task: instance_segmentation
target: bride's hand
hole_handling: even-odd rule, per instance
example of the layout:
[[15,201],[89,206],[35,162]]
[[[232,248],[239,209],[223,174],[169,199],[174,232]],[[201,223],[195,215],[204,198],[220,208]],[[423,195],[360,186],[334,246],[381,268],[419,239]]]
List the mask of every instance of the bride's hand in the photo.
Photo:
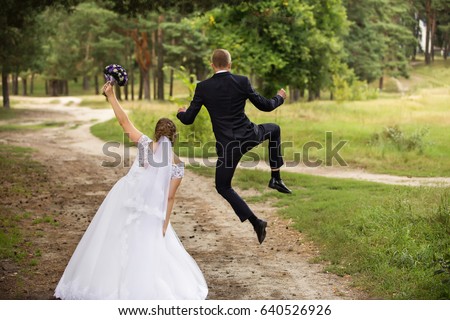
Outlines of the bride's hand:
[[109,97],[115,94],[114,93],[113,87],[110,82],[106,82],[103,87],[102,90],[103,95],[107,96],[105,97]]

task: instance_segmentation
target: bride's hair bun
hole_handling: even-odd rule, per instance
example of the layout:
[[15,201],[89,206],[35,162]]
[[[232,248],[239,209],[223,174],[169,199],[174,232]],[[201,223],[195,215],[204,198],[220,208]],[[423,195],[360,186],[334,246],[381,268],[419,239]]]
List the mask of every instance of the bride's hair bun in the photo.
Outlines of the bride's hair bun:
[[155,141],[158,141],[162,136],[166,136],[172,143],[173,144],[175,140],[177,131],[175,123],[171,120],[167,118],[163,118],[159,119],[155,127]]

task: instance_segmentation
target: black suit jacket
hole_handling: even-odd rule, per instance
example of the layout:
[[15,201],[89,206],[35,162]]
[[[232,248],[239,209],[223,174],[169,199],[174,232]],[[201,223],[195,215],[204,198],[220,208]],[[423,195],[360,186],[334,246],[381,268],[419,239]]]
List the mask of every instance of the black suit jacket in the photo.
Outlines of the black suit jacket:
[[281,96],[277,95],[270,100],[258,94],[252,87],[248,78],[244,76],[231,74],[230,72],[224,72],[222,73],[217,73],[210,78],[197,84],[194,96],[186,112],[181,112],[177,114],[177,118],[184,124],[192,124],[201,108],[204,105],[209,113],[211,120],[214,133],[217,141],[224,146],[233,141],[238,141],[240,142],[258,139],[258,126],[250,121],[245,114],[245,105],[247,98],[260,110],[268,112],[273,110],[285,102]]

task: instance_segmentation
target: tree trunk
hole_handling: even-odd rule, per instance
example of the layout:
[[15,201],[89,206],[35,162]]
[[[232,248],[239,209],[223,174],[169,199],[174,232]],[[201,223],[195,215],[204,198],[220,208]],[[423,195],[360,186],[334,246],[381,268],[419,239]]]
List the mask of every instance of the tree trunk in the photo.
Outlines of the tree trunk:
[[98,95],[100,94],[99,83],[98,79],[98,75],[96,74],[94,77],[95,90],[95,94]]
[[65,90],[64,87],[64,80],[58,80],[58,95],[64,95]]
[[25,75],[22,79],[22,92],[23,96],[27,96],[27,78]]
[[131,84],[131,100],[134,101],[134,72],[133,68],[130,68],[129,73]]
[[448,41],[447,41],[444,47],[444,60],[447,60],[448,54],[449,56],[450,48],[450,42]]
[[149,100],[150,100],[150,81],[149,72],[148,70],[143,72],[143,83],[144,99]]
[[432,12],[431,32],[430,39],[431,37],[431,45],[430,43],[431,51],[431,59],[434,63],[435,51],[434,53],[434,48],[436,33],[436,12],[434,9]]
[[158,84],[157,77],[157,73],[156,69],[157,69],[156,63],[157,53],[157,31],[153,31],[155,32],[152,32],[152,39],[151,37],[152,43],[152,51],[153,61],[151,66],[151,70],[152,70],[151,74],[153,78],[153,99],[157,101],[157,96],[158,88],[157,90]]
[[[125,43],[126,44],[125,48],[126,52],[125,56],[127,67],[128,65],[128,78],[129,80],[130,74],[130,70],[131,72],[130,65],[131,67],[130,58],[130,47],[128,39]],[[125,99],[126,100],[128,101],[129,81],[128,80],[126,84],[124,87]]]
[[69,81],[67,80],[63,80],[64,86],[64,94],[65,96],[69,96]]
[[308,86],[308,101],[310,102],[314,100],[315,99],[314,95],[314,91],[312,87],[313,86]]
[[384,82],[384,78],[382,75],[379,80],[379,90],[381,91],[383,90]]
[[425,42],[426,40],[425,47],[425,62],[426,64],[430,64],[431,60],[430,55],[430,41],[431,21],[431,0],[426,0],[425,6],[426,18],[426,37]]
[[83,90],[85,91],[89,90],[89,78],[87,76],[83,76]]
[[58,96],[58,81],[56,80],[50,80],[51,94],[51,96]]
[[35,74],[33,73],[31,74],[30,85],[30,95],[33,95],[34,93],[34,80]]
[[140,68],[140,81],[139,86],[138,99],[141,100],[142,100],[143,92],[143,72]]
[[10,107],[9,91],[8,80],[8,74],[5,67],[3,67],[2,70],[2,87],[3,103],[3,107],[9,109]]
[[174,70],[172,69],[170,69],[170,78],[169,93],[169,97],[173,97],[173,92],[174,76]]
[[315,99],[320,99],[321,97],[321,92],[320,88],[316,88],[315,91]]
[[163,37],[164,37],[163,30],[161,26],[161,25],[164,21],[164,16],[160,15],[158,19],[159,28],[158,29],[158,36],[157,40],[158,52],[157,66],[158,86],[158,99],[162,101],[165,99],[164,94],[164,69],[163,71],[164,63],[164,58]]
[[[415,39],[420,43],[420,33],[419,35],[420,29],[419,25],[420,23],[419,16],[417,12],[414,15],[415,26],[413,31]],[[413,60],[411,61],[416,61],[417,49],[417,45],[414,45],[413,47],[413,51],[411,59]]]
[[[135,56],[141,72],[141,80],[143,80],[142,86],[143,84],[144,98],[150,101],[150,85],[149,78],[148,74],[151,63],[151,58],[149,49],[148,44],[148,32],[139,32],[136,28],[129,33],[135,42]],[[140,99],[142,97],[140,94]]]
[[120,86],[116,85],[114,85],[115,92],[117,99],[117,100],[122,101],[121,92]]
[[299,99],[299,89],[295,87],[291,86],[289,88],[289,99],[290,103],[293,103],[298,101]]
[[12,94],[14,95],[18,95],[19,88],[18,81],[18,75],[17,73],[13,73],[12,76]]
[[48,96],[49,96],[49,80],[45,80],[45,95]]
[[299,92],[300,98],[304,98],[305,96],[305,86],[303,85],[299,88]]
[[157,100],[158,84],[157,76],[157,72],[155,70],[152,72],[153,76],[153,99],[156,100]]
[[263,79],[261,77],[257,77],[256,80],[256,86],[258,91],[261,91],[263,87]]

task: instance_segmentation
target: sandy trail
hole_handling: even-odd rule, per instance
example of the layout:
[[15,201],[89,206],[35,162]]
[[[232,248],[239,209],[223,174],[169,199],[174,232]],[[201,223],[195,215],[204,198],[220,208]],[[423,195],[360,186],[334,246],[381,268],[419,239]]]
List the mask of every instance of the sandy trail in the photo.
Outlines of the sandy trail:
[[[290,227],[290,222],[279,217],[270,202],[250,205],[258,215],[269,221],[268,235],[263,245],[259,245],[249,223],[240,223],[228,204],[216,193],[212,179],[197,176],[188,170],[178,193],[173,215],[172,223],[185,248],[197,262],[204,273],[209,287],[209,299],[366,299],[366,294],[350,285],[351,277],[341,277],[323,272],[325,265],[309,263],[319,252],[312,243],[305,241],[304,236]],[[1,261],[0,276],[1,299],[51,299],[55,287],[74,249],[100,204],[111,187],[129,169],[122,166],[113,168],[102,166],[102,161],[111,160],[102,153],[103,142],[90,134],[89,128],[93,123],[111,118],[113,114],[111,110],[94,110],[76,107],[77,100],[63,99],[58,103],[40,100],[40,104],[27,102],[27,113],[22,115],[21,122],[64,121],[64,126],[23,133],[2,132],[0,138],[3,143],[36,148],[35,159],[47,166],[50,188],[19,204],[11,203],[23,210],[30,208],[45,208],[45,212],[56,212],[59,226],[43,225],[27,225],[27,233],[36,248],[42,253],[38,264],[22,275],[20,268],[10,261]],[[40,237],[33,237],[37,227]],[[242,191],[244,196],[255,191]],[[14,280],[21,277],[20,285]]]

